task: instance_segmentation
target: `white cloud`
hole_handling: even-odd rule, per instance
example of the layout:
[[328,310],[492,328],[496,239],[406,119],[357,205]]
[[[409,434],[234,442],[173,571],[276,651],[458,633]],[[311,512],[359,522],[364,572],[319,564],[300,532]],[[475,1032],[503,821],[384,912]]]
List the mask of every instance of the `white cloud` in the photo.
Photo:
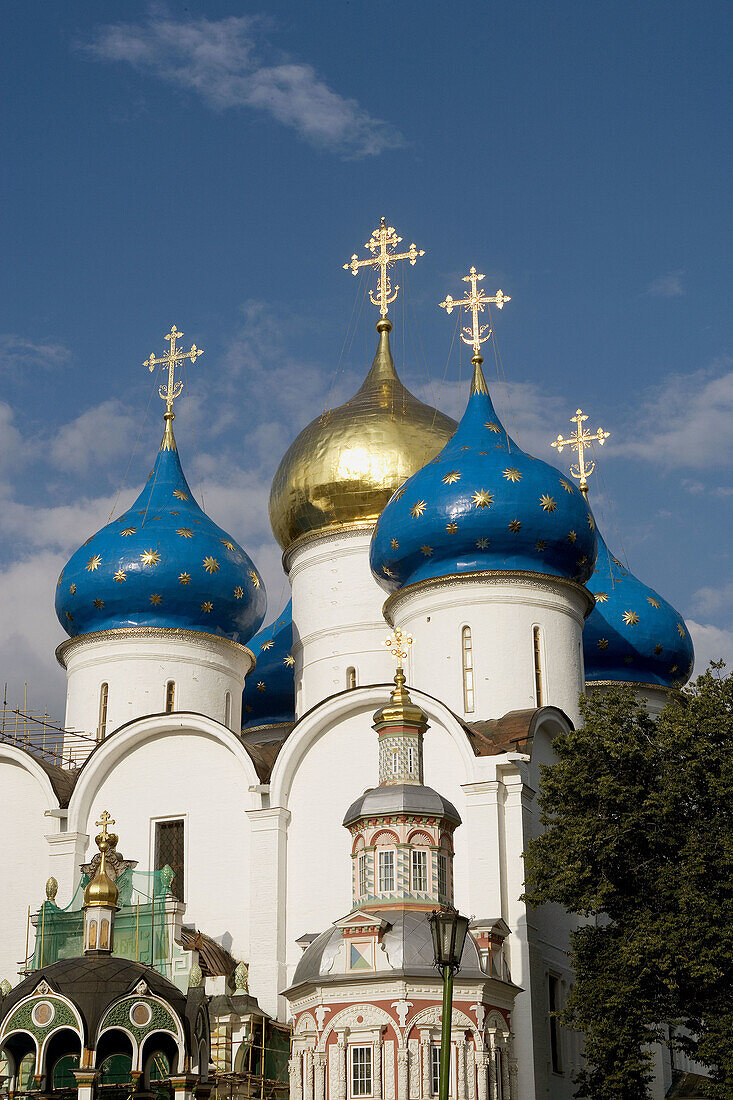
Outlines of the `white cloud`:
[[649,295],[654,297],[669,298],[680,296],[685,293],[682,284],[682,276],[684,273],[681,269],[656,277],[649,285],[646,292]]
[[271,52],[263,36],[265,19],[247,16],[179,21],[154,15],[143,24],[119,23],[102,27],[86,48],[99,59],[125,62],[179,87],[197,92],[209,105],[219,110],[236,107],[263,110],[284,125],[292,128],[312,144],[352,157],[375,155],[404,144],[401,134],[387,123],[369,115],[355,100],[332,91],[309,64],[288,59],[267,62],[261,54]]
[[699,675],[705,671],[710,661],[724,660],[729,670],[733,667],[733,631],[720,628],[711,624],[699,623],[687,617],[686,623],[691,635],[695,652],[695,659],[694,676]]
[[[649,394],[636,421],[629,424],[625,431],[616,433],[616,442],[610,454],[640,457],[661,467],[672,468],[710,469],[712,465],[718,473],[733,459],[733,371],[730,358],[720,363],[687,376],[671,376],[663,387]],[[690,492],[698,491],[699,482],[691,481],[689,487]]]
[[704,586],[695,593],[692,600],[693,609],[696,614],[707,616],[722,614],[733,608],[733,580],[720,587]]
[[138,428],[135,418],[114,398],[85,411],[75,419],[62,427],[55,435],[51,446],[51,455],[57,467],[66,472],[81,474],[92,468],[98,468],[131,452]]
[[33,341],[14,334],[1,334],[0,339],[0,370],[8,372],[28,371],[43,368],[62,366],[70,360],[72,354],[63,345],[49,341]]

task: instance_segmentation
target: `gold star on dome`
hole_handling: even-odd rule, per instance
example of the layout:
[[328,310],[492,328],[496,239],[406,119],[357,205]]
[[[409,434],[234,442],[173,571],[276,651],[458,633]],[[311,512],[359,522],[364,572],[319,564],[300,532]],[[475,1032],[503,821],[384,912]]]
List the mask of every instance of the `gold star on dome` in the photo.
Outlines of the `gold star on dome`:
[[142,554],[140,559],[143,565],[150,566],[157,565],[161,559],[160,552],[152,550],[147,550]]
[[647,602],[653,607],[659,609],[660,605],[659,601],[652,597],[647,597]]
[[244,594],[244,590],[242,586],[237,586],[234,590],[234,595],[237,600],[241,599]]
[[477,508],[482,508],[489,507],[494,501],[494,494],[484,490],[479,490],[473,493],[472,502]]
[[490,540],[486,538],[479,538],[476,542],[476,548],[481,549],[487,549],[490,544]]
[[98,598],[93,601],[95,609],[100,609],[104,608],[104,601]]
[[183,527],[176,529],[176,533],[183,538],[189,539],[193,537],[193,531],[189,528]]
[[183,501],[187,501],[189,498],[188,494],[184,490],[177,489],[173,491],[174,497]]
[[595,522],[593,516],[588,512],[587,519],[588,525],[591,530],[595,530]]
[[203,561],[204,568],[207,573],[215,573],[219,571],[220,567],[219,562],[213,556],[206,556]]
[[210,601],[206,601],[201,604],[201,611],[205,613],[210,613],[213,609],[213,603]]
[[394,227],[386,226],[386,219],[382,216],[380,227],[373,232],[370,240],[364,245],[373,255],[364,260],[359,260],[357,254],[353,254],[349,263],[343,265],[343,270],[350,270],[355,277],[361,267],[374,267],[379,269],[380,273],[375,294],[371,289],[369,294],[372,304],[380,306],[380,316],[386,317],[389,305],[396,300],[400,285],[392,287],[388,271],[397,260],[408,260],[413,267],[417,259],[425,254],[423,250],[418,250],[413,242],[406,252],[398,253],[388,249],[395,249],[402,240],[396,233]]
[[262,643],[260,647],[261,651],[266,651],[272,648],[274,644],[274,640],[270,639]]
[[659,655],[663,652],[663,648],[661,644],[657,644],[654,648],[654,654]]
[[577,541],[577,536],[576,531],[572,530],[568,532],[567,538],[570,543],[573,544]]
[[135,534],[137,529],[134,527],[127,527],[120,532],[121,537],[127,537]]
[[390,543],[391,547],[393,550],[397,550],[399,547],[399,543],[398,539],[394,538],[392,538]]
[[675,664],[670,667],[669,672],[670,670],[670,674],[675,674],[678,670],[678,666]]
[[509,530],[515,533],[521,529],[521,521],[518,519],[514,519],[508,524]]
[[405,488],[399,488],[393,495],[392,500],[395,502],[399,501],[403,497],[405,492]]
[[493,422],[486,422],[484,426],[490,431],[496,433],[500,433],[501,429],[498,423],[491,421]]
[[96,571],[99,567],[102,561],[101,556],[97,554],[90,558],[86,565],[86,570],[91,572]]
[[624,657],[624,663],[630,666],[633,662],[633,656],[629,655],[628,655]]
[[77,587],[75,583],[72,583],[69,588],[69,591],[72,595],[76,593]]
[[59,575],[57,582],[57,589],[61,585],[64,573],[63,569]]
[[395,574],[387,566],[383,565],[382,568],[383,573],[389,578],[394,579]]
[[540,498],[540,503],[544,512],[554,512],[556,509],[556,502],[554,498],[546,494],[542,494]]
[[623,622],[627,625],[633,626],[638,624],[639,620],[639,616],[637,612],[629,610],[623,613]]
[[587,555],[580,555],[577,560],[577,566],[580,568],[584,567],[587,563]]
[[260,579],[257,573],[253,570],[249,570],[248,573],[249,576],[255,589],[259,589],[261,585]]
[[545,550],[547,545],[546,540],[540,539],[535,543],[535,551],[541,552]]
[[685,636],[685,630],[682,624],[678,622],[677,626],[677,630],[680,637],[684,638]]
[[598,603],[603,603],[608,602],[608,594],[605,592],[601,592],[594,594],[595,602]]
[[73,616],[70,612],[66,611],[66,617],[69,622],[73,622]]
[[179,576],[178,580],[180,584],[185,585],[189,585],[191,580],[191,575],[187,572],[182,572]]
[[264,682],[260,680],[257,684],[257,690],[261,692],[267,691],[266,690],[266,686]]
[[503,476],[509,481],[514,483],[520,481],[522,477],[521,472],[517,469],[513,467],[508,467],[503,472]]
[[120,583],[126,581],[126,571],[120,569],[115,572],[114,577],[115,582]]
[[573,494],[573,486],[564,479],[560,479],[560,484],[563,489],[568,493]]
[[155,594],[151,594],[149,598],[152,605],[159,606],[162,602],[162,596],[156,592]]
[[295,666],[295,660],[292,655],[288,654],[283,658],[283,662],[287,667],[291,668]]
[[449,522],[446,526],[446,531],[449,533],[457,533],[458,527],[455,522]]
[[433,553],[433,547],[428,545],[422,545],[421,548],[421,553],[425,556],[431,556]]
[[234,551],[235,548],[233,543],[229,540],[225,539],[220,539],[220,541],[229,551]]
[[172,516],[179,516],[181,512],[177,511],[171,511],[170,514]]
[[597,643],[597,647],[602,650],[608,649],[609,644],[608,639],[604,638],[600,638]]
[[461,475],[459,471],[455,470],[447,472],[441,480],[444,484],[448,485],[456,483],[460,479]]
[[413,505],[410,510],[411,516],[414,518],[421,517],[425,510],[426,504],[425,500],[420,500]]
[[470,446],[469,445],[465,445],[460,448],[461,451],[466,451],[470,450]]

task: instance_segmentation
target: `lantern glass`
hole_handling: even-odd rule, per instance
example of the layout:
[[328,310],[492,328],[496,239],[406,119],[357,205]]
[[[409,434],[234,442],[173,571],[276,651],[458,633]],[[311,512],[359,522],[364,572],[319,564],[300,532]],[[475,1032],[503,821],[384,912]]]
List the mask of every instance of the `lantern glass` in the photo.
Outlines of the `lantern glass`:
[[436,966],[442,968],[447,966],[453,969],[458,969],[461,960],[469,923],[468,918],[461,915],[454,909],[444,909],[432,913],[429,919],[431,924],[435,961]]

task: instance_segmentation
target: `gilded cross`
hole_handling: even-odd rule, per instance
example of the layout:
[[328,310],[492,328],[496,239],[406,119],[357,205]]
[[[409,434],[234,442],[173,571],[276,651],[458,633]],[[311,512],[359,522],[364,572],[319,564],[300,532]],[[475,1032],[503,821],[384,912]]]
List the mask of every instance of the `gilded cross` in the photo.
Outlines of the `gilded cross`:
[[587,495],[588,487],[587,477],[594,471],[595,461],[586,462],[585,455],[585,447],[594,442],[598,442],[602,446],[610,434],[599,427],[594,435],[582,425],[589,418],[579,408],[571,421],[577,425],[575,436],[565,440],[560,434],[551,444],[560,454],[565,446],[569,446],[578,453],[578,465],[571,465],[570,470],[571,475],[579,481],[579,490]]
[[377,284],[376,294],[370,290],[370,299],[373,305],[379,305],[381,317],[386,317],[389,305],[396,300],[400,288],[398,284],[393,288],[387,271],[396,261],[407,259],[413,267],[417,259],[425,254],[424,250],[418,250],[413,242],[406,252],[398,253],[389,249],[395,249],[402,240],[393,227],[387,226],[383,216],[379,229],[375,230],[364,246],[373,254],[370,258],[359,260],[357,254],[353,254],[349,263],[343,265],[344,270],[351,270],[353,275],[357,275],[360,268],[369,266],[379,268],[380,274]]
[[390,649],[391,654],[396,661],[398,669],[402,667],[402,661],[407,658],[409,648],[413,643],[413,638],[409,635],[404,635],[399,629],[395,629],[392,636],[386,639],[384,644]]
[[492,303],[496,304],[498,309],[502,309],[506,302],[511,301],[511,297],[504,295],[500,288],[494,297],[486,296],[483,291],[476,285],[486,277],[481,274],[472,266],[467,276],[463,277],[463,281],[470,283],[471,291],[462,299],[456,300],[447,294],[445,301],[439,303],[439,308],[445,308],[448,316],[455,307],[467,307],[472,315],[472,325],[463,329],[461,335],[463,342],[473,347],[474,359],[480,356],[481,344],[490,338],[492,331],[489,325],[479,325],[478,314],[484,310],[484,306]]
[[180,379],[176,381],[174,377],[176,364],[190,358],[193,363],[203,353],[203,349],[198,349],[194,343],[188,353],[177,348],[177,339],[183,335],[173,324],[171,332],[164,337],[170,344],[169,351],[157,359],[152,352],[143,365],[147,366],[151,373],[157,365],[168,369],[167,384],[159,386],[159,393],[161,398],[166,401],[167,408],[166,412],[171,413],[174,400],[179,396],[183,388],[183,384]]

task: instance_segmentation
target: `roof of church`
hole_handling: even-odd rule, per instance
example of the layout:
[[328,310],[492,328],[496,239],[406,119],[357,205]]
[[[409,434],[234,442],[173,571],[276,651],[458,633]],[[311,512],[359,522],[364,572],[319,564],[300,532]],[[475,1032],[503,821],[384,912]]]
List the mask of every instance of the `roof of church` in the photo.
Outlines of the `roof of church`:
[[265,617],[266,597],[263,582],[247,553],[197,505],[183,472],[172,433],[167,431],[153,468],[140,495],[125,513],[99,530],[74,553],[59,576],[56,591],[56,614],[69,636],[129,627],[180,628],[223,636],[243,644],[251,638]]
[[[296,969],[291,988],[310,982],[320,985],[364,981],[373,983],[375,978],[430,977],[440,983],[441,977],[435,966],[432,936],[427,912],[411,910],[396,911],[392,910],[376,912],[370,909],[370,913],[386,922],[387,926],[381,939],[387,959],[393,969],[355,971],[351,970],[335,971],[334,960],[344,943],[342,929],[332,926],[316,938],[303,954]],[[462,964],[458,976],[471,980],[488,980],[488,975],[481,967],[479,951],[470,933],[466,938]]]
[[156,970],[135,961],[114,956],[87,955],[62,960],[33,971],[0,1002],[0,1014],[5,1018],[11,1008],[33,992],[41,981],[45,981],[52,990],[69,998],[79,1010],[85,1023],[87,1037],[95,1037],[104,1011],[115,1001],[125,995],[133,993],[140,980],[144,980],[151,992],[167,1002],[183,1020],[186,1016],[186,996]]
[[560,708],[546,706],[542,707],[511,711],[499,718],[465,724],[467,735],[476,756],[488,756],[511,752],[531,753],[533,739],[539,720],[543,718],[553,717],[572,728],[570,720]]
[[438,456],[409,478],[389,500],[373,533],[370,556],[371,571],[382,587],[391,592],[410,584],[442,577],[485,571],[519,571],[550,575],[584,583],[591,575],[597,551],[595,524],[584,496],[555,467],[524,452],[507,433],[492,404],[481,369],[477,363],[469,403],[455,433]]
[[586,681],[613,681],[651,684],[666,687],[684,684],[691,677],[694,660],[694,650],[687,626],[679,612],[656,592],[641,582],[612,554],[599,533],[599,551],[595,569],[588,585],[595,598],[595,607],[586,621],[583,634],[583,643]]
[[367,790],[351,804],[345,815],[342,824],[347,827],[359,818],[402,813],[445,817],[460,825],[461,817],[454,805],[431,787],[413,783],[381,785]]
[[257,660],[256,669],[246,678],[243,696],[242,725],[244,730],[253,727],[295,722],[294,660],[291,654],[293,643],[292,599],[276,619],[252,638],[249,645]]
[[200,966],[204,975],[216,976],[221,975],[227,976],[234,973],[237,965],[236,961],[232,955],[211,937],[191,926],[183,926],[181,930],[181,945],[184,950],[197,950]]

